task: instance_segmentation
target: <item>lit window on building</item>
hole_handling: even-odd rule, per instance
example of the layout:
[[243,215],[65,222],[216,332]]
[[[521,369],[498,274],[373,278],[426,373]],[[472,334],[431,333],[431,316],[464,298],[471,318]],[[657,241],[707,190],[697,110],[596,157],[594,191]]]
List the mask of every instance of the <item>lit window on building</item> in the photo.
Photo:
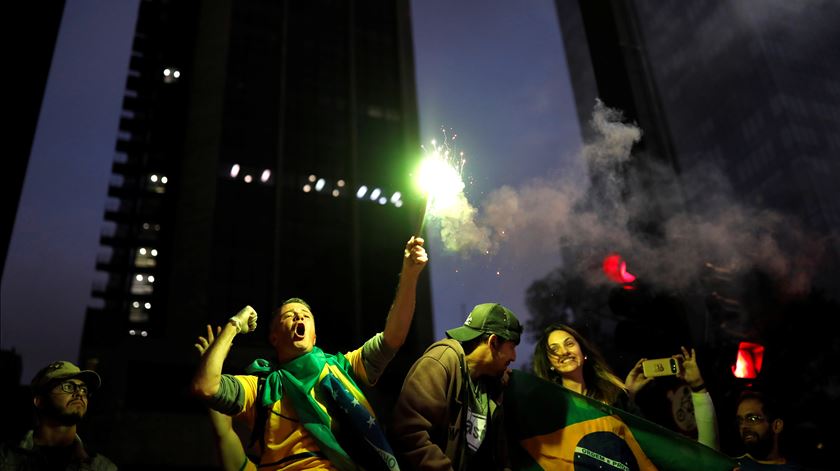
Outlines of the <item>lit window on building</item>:
[[165,176],[155,174],[151,174],[148,179],[147,189],[156,193],[163,194],[166,189],[166,184],[168,181],[167,177]]
[[141,225],[143,234],[152,234],[154,233],[159,232],[161,227],[160,224],[154,224],[146,222],[145,222]]
[[151,303],[142,303],[138,301],[133,301],[129,309],[129,314],[128,318],[129,322],[134,323],[145,323],[149,321],[150,315]]
[[153,293],[154,276],[150,275],[142,274],[136,274],[132,279],[130,290],[131,294],[138,295],[148,295]]
[[[303,192],[307,193],[314,192],[323,192],[331,194],[335,198],[342,197],[345,193],[344,188],[348,185],[344,179],[339,179],[332,183],[329,179],[320,177],[314,174],[309,174],[301,188]],[[383,189],[375,187],[371,189],[366,185],[360,185],[355,194],[358,199],[364,199],[380,205],[387,205],[389,202],[398,208],[403,207],[402,195],[400,191],[393,192],[389,198]]]
[[156,265],[157,250],[144,247],[141,247],[136,250],[135,254],[135,258],[134,265],[141,268],[153,267],[157,266]]
[[163,70],[163,82],[169,84],[174,83],[178,81],[181,77],[181,73],[179,69],[172,67],[168,67]]

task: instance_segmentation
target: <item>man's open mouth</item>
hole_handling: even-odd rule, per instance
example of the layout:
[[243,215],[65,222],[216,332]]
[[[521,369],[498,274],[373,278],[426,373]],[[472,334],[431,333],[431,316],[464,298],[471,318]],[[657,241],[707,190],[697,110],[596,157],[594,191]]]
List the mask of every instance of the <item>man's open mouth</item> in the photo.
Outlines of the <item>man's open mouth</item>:
[[296,338],[304,338],[306,331],[306,326],[304,323],[300,322],[295,325],[294,332],[294,334]]

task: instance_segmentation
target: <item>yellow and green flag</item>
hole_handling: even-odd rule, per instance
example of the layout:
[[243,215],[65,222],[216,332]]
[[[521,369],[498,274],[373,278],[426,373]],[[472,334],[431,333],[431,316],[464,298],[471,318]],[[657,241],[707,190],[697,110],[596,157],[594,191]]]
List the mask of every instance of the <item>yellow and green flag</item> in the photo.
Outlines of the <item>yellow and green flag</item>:
[[572,392],[559,385],[516,370],[511,376],[511,380],[504,394],[505,419],[514,469],[523,471],[552,470],[594,470],[607,471],[662,470],[697,471],[731,470],[738,466],[734,460],[712,449],[651,422],[626,412]]

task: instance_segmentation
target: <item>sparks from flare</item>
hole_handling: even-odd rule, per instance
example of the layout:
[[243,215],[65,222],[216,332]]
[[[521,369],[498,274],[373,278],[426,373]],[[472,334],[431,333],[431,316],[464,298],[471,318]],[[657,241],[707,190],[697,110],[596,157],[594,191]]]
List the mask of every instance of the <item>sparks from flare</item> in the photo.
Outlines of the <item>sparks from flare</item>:
[[441,128],[443,139],[441,143],[434,139],[430,141],[430,148],[421,145],[424,154],[417,173],[416,182],[426,199],[426,203],[421,218],[418,234],[421,232],[427,215],[432,216],[439,216],[456,204],[463,193],[465,186],[462,177],[463,170],[466,160],[463,151],[458,151],[456,145],[457,134],[453,133],[449,137],[445,128]]

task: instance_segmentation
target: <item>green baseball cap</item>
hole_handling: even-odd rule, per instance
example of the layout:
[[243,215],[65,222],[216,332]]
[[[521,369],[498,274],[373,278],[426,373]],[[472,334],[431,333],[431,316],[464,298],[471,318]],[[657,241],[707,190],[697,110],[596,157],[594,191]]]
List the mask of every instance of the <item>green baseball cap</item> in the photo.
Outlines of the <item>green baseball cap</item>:
[[486,333],[495,335],[518,344],[523,329],[514,313],[509,309],[497,303],[484,303],[474,307],[467,318],[463,326],[451,329],[446,332],[447,336],[456,340],[463,342],[472,340]]
[[84,382],[91,391],[98,389],[102,383],[100,377],[96,372],[89,370],[82,370],[71,362],[65,361],[57,361],[47,366],[39,371],[32,380],[31,385],[33,391],[39,392],[48,387],[61,381],[69,379],[78,379]]

